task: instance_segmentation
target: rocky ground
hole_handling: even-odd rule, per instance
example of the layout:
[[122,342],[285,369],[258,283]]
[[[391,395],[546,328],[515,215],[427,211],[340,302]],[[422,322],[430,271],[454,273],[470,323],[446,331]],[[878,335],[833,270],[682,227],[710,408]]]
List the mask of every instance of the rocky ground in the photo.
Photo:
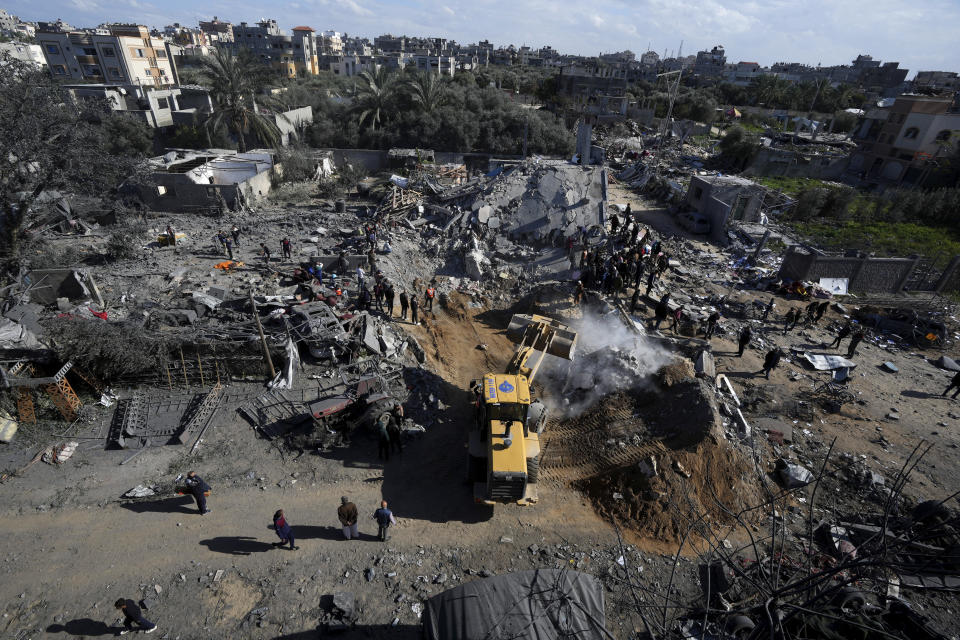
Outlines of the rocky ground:
[[[823,321],[783,336],[781,323],[727,316],[711,343],[661,330],[664,357],[598,325],[622,317],[611,301],[592,295],[585,310],[573,306],[571,276],[562,249],[500,246],[479,286],[466,277],[460,252],[439,235],[399,225],[391,232],[392,253],[377,259],[388,278],[412,288],[438,274],[443,302],[418,325],[392,320],[395,330],[416,339],[426,354],[422,371],[408,353],[403,365],[420,372],[406,408],[426,430],[410,437],[401,455],[378,462],[375,441],[362,437],[329,452],[295,451],[264,440],[228,406],[219,412],[199,447],[152,447],[126,463],[132,452],[102,450],[111,410],[84,396],[91,409],[77,425],[23,434],[2,451],[1,467],[17,470],[32,459],[43,436],[63,433],[81,447],[64,465],[35,464],[0,484],[0,506],[6,519],[0,587],[0,636],[14,638],[99,637],[116,633],[115,598],[145,599],[159,638],[309,638],[329,622],[330,596],[344,591],[354,596],[358,624],[340,638],[415,638],[424,599],[463,582],[521,569],[559,566],[592,573],[605,584],[607,626],[614,637],[626,639],[644,630],[643,615],[661,617],[664,605],[696,606],[701,598],[697,567],[714,546],[757,559],[749,538],[771,524],[765,511],[743,524],[724,516],[715,501],[745,508],[772,486],[774,462],[781,457],[818,471],[833,446],[814,507],[810,488],[783,501],[771,518],[789,533],[783,552],[800,554],[810,506],[817,520],[834,521],[882,511],[890,487],[908,456],[920,442],[932,445],[904,487],[904,510],[924,500],[946,498],[959,487],[960,405],[939,395],[952,376],[930,364],[940,352],[881,349],[878,342],[861,344],[851,389],[859,400],[831,413],[810,394],[827,376],[789,355],[768,381],[757,375],[767,345],[822,350],[841,315],[832,309]],[[600,381],[617,366],[632,374],[631,391],[613,389],[580,406],[586,389],[557,386],[558,372],[545,375],[540,393],[558,409],[548,429],[539,502],[531,507],[475,505],[465,480],[464,423],[470,412],[467,384],[481,372],[501,369],[513,347],[503,333],[512,312],[549,311],[601,337],[582,343],[578,359]],[[255,261],[259,242],[269,242],[277,259],[279,238],[293,236],[297,253],[332,248],[357,222],[357,208],[341,214],[290,189],[250,215],[219,220],[169,216],[148,220],[149,237],[170,224],[187,236],[178,248],[145,248],[136,259],[88,266],[96,275],[110,314],[138,313],[144,301],[167,305],[191,291],[214,287],[268,294],[279,285]],[[630,202],[642,221],[662,236],[679,264],[654,289],[652,300],[667,290],[690,306],[706,309],[720,295],[737,302],[768,301],[771,295],[742,287],[731,252],[683,235],[667,212],[615,185],[610,187],[610,202]],[[722,399],[693,377],[689,364],[664,378],[662,364],[687,360],[705,347],[712,351],[718,372],[730,378],[755,437],[744,440]],[[188,497],[120,498],[131,486],[166,484],[193,468],[213,486],[209,514],[201,517]],[[956,597],[948,593],[903,588],[901,596],[943,633],[955,634]],[[213,235],[236,221],[245,233],[238,257],[249,264],[230,274],[217,273]],[[361,541],[342,541],[335,513],[341,495],[348,495],[361,508]],[[399,521],[388,543],[377,542],[371,514],[380,499],[388,500]],[[270,516],[282,507],[295,528],[299,550],[276,549]],[[105,238],[52,237],[51,244],[80,244],[85,255],[100,253]],[[742,358],[736,356],[736,332],[750,321],[758,338]],[[691,522],[705,515],[716,539],[685,538]],[[263,384],[237,381],[230,392],[256,394]],[[650,299],[629,320],[643,327],[651,314]],[[777,298],[776,317],[802,302]],[[596,354],[611,347],[624,357],[606,361]],[[652,477],[643,466],[652,458],[659,469]],[[785,442],[766,436],[765,429],[785,434]],[[899,367],[896,374],[880,369],[887,360]]]

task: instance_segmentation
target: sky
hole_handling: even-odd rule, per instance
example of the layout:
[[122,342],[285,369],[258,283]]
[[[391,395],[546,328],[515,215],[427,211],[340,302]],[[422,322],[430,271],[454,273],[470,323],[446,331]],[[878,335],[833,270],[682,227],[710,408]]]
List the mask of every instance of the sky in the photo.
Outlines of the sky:
[[766,66],[781,61],[828,65],[848,64],[860,53],[872,55],[875,60],[897,61],[913,73],[919,70],[960,71],[960,0],[739,0],[481,0],[261,0],[152,0],[0,0],[0,6],[26,20],[54,20],[59,17],[76,27],[95,26],[102,22],[135,22],[158,28],[174,22],[192,26],[215,15],[222,20],[252,23],[263,17],[275,18],[285,31],[298,24],[372,38],[384,34],[446,37],[465,44],[487,38],[497,46],[511,44],[536,48],[547,44],[563,53],[594,55],[628,49],[638,54],[650,48],[661,55],[682,50],[685,55],[720,44],[726,48],[728,62],[751,61]]

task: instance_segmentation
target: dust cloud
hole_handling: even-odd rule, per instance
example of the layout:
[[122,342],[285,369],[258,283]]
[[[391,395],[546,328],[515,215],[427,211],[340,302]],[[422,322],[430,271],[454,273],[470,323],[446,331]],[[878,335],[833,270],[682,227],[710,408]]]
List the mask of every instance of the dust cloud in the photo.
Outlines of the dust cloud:
[[575,417],[595,404],[599,399],[616,391],[642,388],[650,383],[650,376],[673,359],[670,351],[647,338],[642,326],[636,325],[640,333],[631,332],[615,311],[603,314],[589,310],[581,320],[569,324],[579,335],[574,360],[568,361],[550,356],[544,361],[542,383],[549,387],[543,400],[553,416]]

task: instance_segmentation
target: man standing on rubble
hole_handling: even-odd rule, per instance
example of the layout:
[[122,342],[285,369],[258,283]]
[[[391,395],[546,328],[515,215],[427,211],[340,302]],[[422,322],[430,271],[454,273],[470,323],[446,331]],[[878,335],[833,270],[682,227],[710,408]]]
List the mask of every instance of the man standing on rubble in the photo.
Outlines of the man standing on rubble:
[[816,301],[807,306],[806,313],[806,320],[807,324],[815,324],[816,320],[816,314],[820,304]]
[[647,279],[646,295],[650,295],[654,281],[657,275],[656,269],[651,264],[651,269]]
[[291,242],[288,237],[284,237],[281,241],[281,247],[283,258],[289,260],[292,256],[292,247]]
[[383,309],[383,301],[385,293],[384,290],[383,282],[378,280],[374,286],[374,298],[377,310],[382,311]]
[[385,542],[391,538],[387,533],[389,527],[396,524],[395,518],[391,510],[388,509],[388,504],[386,500],[382,500],[380,507],[374,512],[373,517],[377,522],[379,527],[378,534],[378,538],[381,542]]
[[395,293],[394,288],[390,282],[385,280],[384,283],[384,293],[386,305],[386,313],[388,318],[392,318],[392,312],[394,307]]
[[668,308],[670,296],[670,292],[668,292],[660,299],[655,308],[655,320],[654,329],[658,330],[661,323],[666,319],[668,312]]
[[411,320],[414,325],[419,325],[418,312],[419,306],[418,297],[415,295],[411,295],[410,298]]
[[765,357],[763,367],[759,373],[764,373],[767,380],[769,380],[770,372],[778,366],[783,354],[781,350],[778,346],[774,346],[770,351],[768,351]]
[[234,260],[233,251],[233,240],[229,237],[224,237],[224,246],[226,250],[228,256],[231,261]]
[[829,305],[829,301],[822,301],[818,306],[815,317],[815,321],[818,322],[824,315],[828,309]]
[[409,303],[407,294],[405,290],[401,290],[401,292],[399,295],[399,299],[401,314],[400,316],[402,320],[407,320],[408,301]]
[[864,339],[865,335],[864,329],[860,326],[853,334],[850,341],[848,351],[846,356],[848,359],[853,357],[856,353],[856,349],[860,342]]
[[168,244],[175,247],[176,245],[176,235],[170,223],[166,228],[166,233],[168,240]]
[[707,327],[705,333],[705,339],[709,341],[714,333],[716,329],[720,316],[719,311],[715,311],[709,315],[707,319]]
[[223,255],[226,255],[226,243],[225,245],[226,238],[226,234],[221,230],[219,230],[215,237],[216,240],[220,246],[220,250]]
[[752,328],[747,324],[739,333],[738,342],[738,357],[742,357],[743,354],[746,348],[750,343],[752,339]]
[[788,331],[792,328],[792,326],[795,322],[796,318],[800,313],[799,309],[790,309],[785,316],[784,321],[783,335],[787,335]]
[[775,299],[772,295],[768,303],[764,308],[764,310],[761,319],[763,322],[767,322],[768,317],[775,307]]
[[377,420],[376,424],[378,436],[378,460],[389,461],[390,451],[390,436],[388,428],[392,416],[388,413],[383,413]]
[[264,265],[266,269],[270,269],[270,263],[271,253],[268,247],[264,243],[260,243],[261,250],[261,254],[260,254],[264,261]]
[[433,301],[436,294],[436,290],[432,282],[427,288],[425,292],[425,310],[432,312],[433,308]]
[[185,482],[187,490],[195,499],[200,515],[203,515],[212,511],[206,507],[206,495],[211,489],[209,485],[194,471],[188,472]]
[[240,230],[235,223],[231,229],[231,233],[234,243],[238,249],[241,247],[240,238]]
[[338,518],[341,524],[343,533],[346,540],[359,539],[358,526],[358,510],[355,504],[348,500],[347,496],[341,496],[341,505],[337,511]]

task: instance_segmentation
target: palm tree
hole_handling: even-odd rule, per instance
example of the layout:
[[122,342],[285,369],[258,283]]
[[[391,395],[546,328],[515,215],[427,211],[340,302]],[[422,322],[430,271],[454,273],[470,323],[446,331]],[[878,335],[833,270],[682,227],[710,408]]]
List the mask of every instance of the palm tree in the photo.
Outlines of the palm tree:
[[385,66],[380,66],[372,73],[368,70],[361,73],[362,84],[357,88],[355,110],[359,111],[359,123],[362,127],[364,122],[368,122],[372,130],[376,131],[381,121],[381,115],[386,109],[395,92],[395,79]]
[[430,73],[420,73],[411,81],[407,83],[407,87],[410,91],[411,97],[415,103],[419,104],[423,111],[430,113],[447,102],[448,96],[446,88],[441,78],[437,75]]
[[276,147],[280,140],[281,133],[275,122],[259,111],[253,94],[263,85],[270,70],[245,49],[235,56],[225,49],[217,48],[212,56],[199,58],[204,79],[210,84],[210,94],[215,106],[213,113],[205,124],[208,132],[225,127],[236,136],[240,153],[247,151],[246,135],[252,135],[264,144]]

